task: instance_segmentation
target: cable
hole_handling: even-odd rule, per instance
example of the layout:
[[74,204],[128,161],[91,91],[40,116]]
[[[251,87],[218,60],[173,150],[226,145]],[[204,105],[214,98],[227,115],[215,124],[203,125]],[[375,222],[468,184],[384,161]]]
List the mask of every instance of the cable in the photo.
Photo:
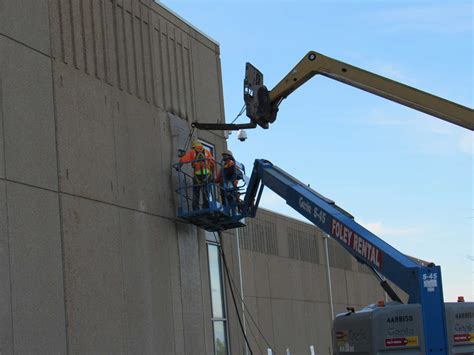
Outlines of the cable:
[[[236,302],[234,293],[232,285],[230,283],[230,277],[224,253],[221,245],[219,243],[219,250],[221,254],[226,274],[229,280],[229,284],[233,301],[236,312],[242,332],[243,335],[251,355],[253,355],[253,352],[250,346],[250,344],[244,330],[241,318],[240,317],[238,310],[237,302]],[[214,233],[215,239],[218,240],[215,235],[215,231]]]
[[[244,313],[246,309],[246,311],[254,325],[257,330],[265,342],[268,348],[273,349],[273,348],[268,341],[260,329],[257,323],[252,316],[248,309],[248,308],[243,299],[243,297],[238,290],[232,277],[230,276],[226,262],[224,253],[222,248],[220,248],[221,253],[224,263],[224,267],[225,265],[227,275],[229,280],[229,284],[232,292],[233,292],[233,288],[236,290],[241,302],[243,303],[244,307]],[[256,340],[256,338],[253,334],[253,333],[250,327],[249,329],[254,337]],[[260,351],[262,350],[259,347]],[[257,341],[257,345],[258,347],[258,343]]]
[[188,150],[188,146],[191,141],[191,139],[193,135],[195,128],[196,127],[193,127],[190,132],[185,143],[185,145],[184,150],[186,151]]
[[[247,311],[248,316],[249,314],[250,319],[261,336],[265,342],[268,348],[274,349],[273,348],[265,337],[264,335],[258,326],[257,322],[255,321],[250,312],[248,309],[248,308],[244,301],[242,296],[238,290],[237,293],[239,295],[240,299],[244,305],[244,311]],[[237,289],[237,287],[235,284],[234,280],[230,277],[229,278],[230,280],[235,289]]]
[[232,125],[243,113],[244,111],[245,113],[246,105],[245,103],[240,111],[231,123]]

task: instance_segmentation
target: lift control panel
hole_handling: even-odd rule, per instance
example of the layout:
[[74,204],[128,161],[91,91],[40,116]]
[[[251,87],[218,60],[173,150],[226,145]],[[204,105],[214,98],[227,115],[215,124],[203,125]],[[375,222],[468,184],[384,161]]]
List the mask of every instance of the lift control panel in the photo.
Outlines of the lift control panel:
[[334,354],[394,354],[426,354],[424,346],[424,338],[421,305],[417,304],[401,304],[397,302],[391,302],[383,306],[371,305],[359,311],[346,313],[337,315],[334,321],[333,328],[333,343]]
[[471,302],[467,303],[462,302],[460,303],[446,303],[445,306],[446,322],[447,326],[448,354],[459,354],[470,355],[474,354],[474,303]]

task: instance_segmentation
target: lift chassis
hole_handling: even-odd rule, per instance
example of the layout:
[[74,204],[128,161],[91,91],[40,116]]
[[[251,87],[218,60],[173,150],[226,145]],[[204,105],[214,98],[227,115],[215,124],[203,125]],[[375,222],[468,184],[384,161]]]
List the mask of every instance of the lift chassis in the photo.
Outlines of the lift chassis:
[[[389,279],[409,295],[408,304],[421,304],[422,321],[424,328],[425,349],[431,354],[447,354],[446,323],[442,287],[441,268],[432,264],[425,266],[420,265],[379,238],[356,222],[352,217],[333,202],[310,188],[271,163],[265,160],[256,160],[248,186],[244,204],[243,214],[249,217],[255,216],[264,185],[269,188],[285,200],[287,204],[309,220],[335,240],[360,262],[367,265],[376,272],[383,275]],[[388,289],[389,295],[396,300],[396,296]]]

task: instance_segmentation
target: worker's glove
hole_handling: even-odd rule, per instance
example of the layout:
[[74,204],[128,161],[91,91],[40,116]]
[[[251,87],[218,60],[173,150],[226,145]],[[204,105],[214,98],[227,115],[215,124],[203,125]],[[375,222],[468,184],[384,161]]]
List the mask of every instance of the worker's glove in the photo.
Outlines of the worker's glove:
[[181,157],[185,155],[185,150],[181,149],[178,149],[178,157]]

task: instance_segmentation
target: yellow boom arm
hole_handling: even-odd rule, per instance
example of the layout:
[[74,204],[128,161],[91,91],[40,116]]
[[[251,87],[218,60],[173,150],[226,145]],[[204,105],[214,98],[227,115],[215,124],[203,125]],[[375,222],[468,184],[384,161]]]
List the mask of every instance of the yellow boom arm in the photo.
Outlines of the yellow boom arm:
[[323,55],[316,52],[311,51],[269,92],[263,84],[263,75],[254,67],[247,62],[246,77],[244,84],[244,97],[247,108],[247,114],[252,121],[265,128],[276,119],[279,103],[294,91],[314,76],[319,74],[355,87],[447,121],[470,130],[474,130],[474,114],[472,109],[411,87]]

